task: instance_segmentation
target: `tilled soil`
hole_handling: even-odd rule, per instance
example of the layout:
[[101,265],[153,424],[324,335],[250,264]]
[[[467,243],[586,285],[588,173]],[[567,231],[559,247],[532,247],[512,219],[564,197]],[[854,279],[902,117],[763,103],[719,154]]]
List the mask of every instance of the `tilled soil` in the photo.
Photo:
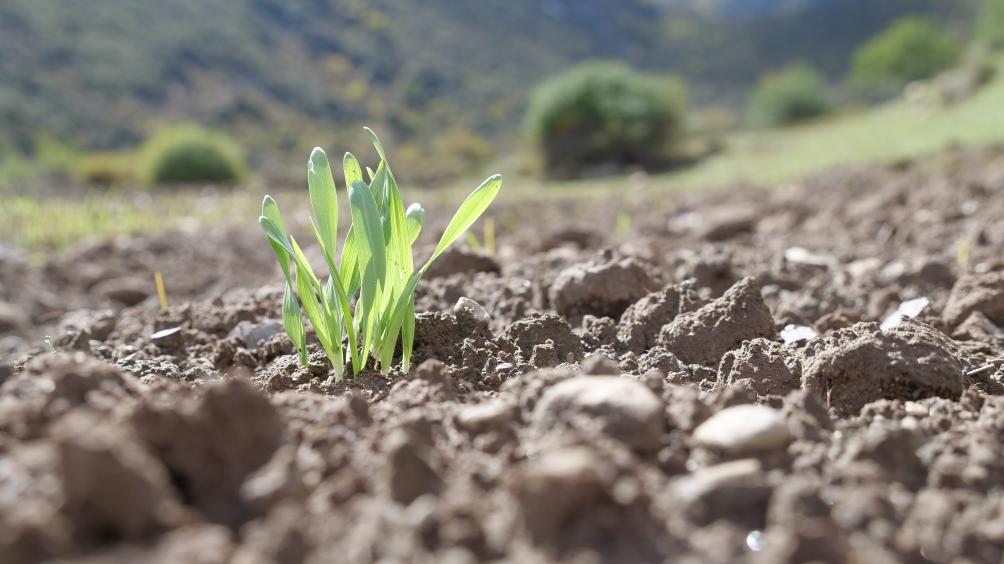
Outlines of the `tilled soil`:
[[[147,237],[80,247],[36,267],[11,248],[0,254],[0,341],[10,360],[0,366],[0,562],[41,562],[572,562],[1001,562],[1004,557],[1004,220],[1004,147],[949,152],[913,163],[832,171],[791,186],[762,190],[745,187],[673,195],[644,191],[601,199],[561,200],[497,208],[500,246],[497,259],[462,249],[450,251],[419,289],[414,372],[334,382],[319,348],[301,368],[281,327],[279,274],[251,217],[248,229]],[[173,306],[161,313],[148,280],[155,269],[166,273]],[[50,331],[58,353],[42,353],[37,338]]]

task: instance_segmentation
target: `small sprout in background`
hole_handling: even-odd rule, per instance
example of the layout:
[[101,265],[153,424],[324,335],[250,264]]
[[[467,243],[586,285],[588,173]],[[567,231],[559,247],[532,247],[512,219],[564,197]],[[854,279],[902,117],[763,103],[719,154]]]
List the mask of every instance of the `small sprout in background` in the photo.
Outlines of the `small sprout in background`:
[[496,251],[495,244],[495,226],[493,217],[487,217],[484,223],[483,244],[473,232],[468,231],[465,237],[466,242],[472,251],[483,252],[489,256],[494,256]]
[[51,353],[56,351],[53,340],[51,336],[46,335],[43,339],[43,342],[46,346],[47,351]]
[[415,326],[414,291],[423,274],[442,253],[467,231],[491,204],[502,186],[501,175],[490,176],[466,198],[447,226],[432,256],[416,271],[413,259],[413,246],[423,226],[425,210],[416,203],[405,208],[383,147],[376,135],[367,129],[380,160],[377,171],[368,170],[369,183],[364,182],[362,168],[351,152],[343,157],[343,173],[347,190],[351,222],[338,254],[338,205],[335,182],[327,156],[321,148],[315,148],[308,161],[308,189],[312,210],[311,224],[329,270],[329,277],[323,281],[315,275],[295,238],[288,234],[276,202],[269,196],[264,197],[260,222],[285,278],[283,324],[304,366],[307,362],[305,324],[301,315],[302,307],[335,372],[336,380],[343,380],[346,361],[355,375],[364,369],[372,356],[382,372],[388,373],[400,340],[401,370],[408,372],[413,345]]
[[623,208],[618,214],[616,221],[616,230],[620,239],[625,239],[630,235],[632,224],[632,217],[630,212]]
[[480,252],[481,250],[481,245],[476,235],[472,232],[468,232],[465,236],[466,241],[468,245],[473,251]]
[[496,254],[495,227],[495,218],[490,216],[485,218],[484,225],[484,239],[485,251],[488,256],[494,257]]
[[966,238],[959,242],[956,258],[957,263],[962,270],[966,272],[970,271],[971,267],[971,263],[972,243],[970,239]]
[[154,276],[155,284],[160,306],[161,312],[167,312],[169,305],[167,295],[161,272],[157,271]]

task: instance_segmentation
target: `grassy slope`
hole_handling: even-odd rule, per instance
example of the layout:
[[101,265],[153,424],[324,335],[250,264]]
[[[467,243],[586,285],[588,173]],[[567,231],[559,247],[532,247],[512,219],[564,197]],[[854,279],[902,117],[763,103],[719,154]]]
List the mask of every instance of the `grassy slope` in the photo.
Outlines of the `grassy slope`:
[[659,180],[668,184],[691,187],[745,181],[761,184],[773,184],[789,181],[799,176],[833,165],[896,160],[913,157],[954,145],[969,146],[985,144],[1004,139],[1004,122],[1000,109],[1004,101],[1004,79],[999,79],[965,102],[948,108],[926,107],[902,101],[891,103],[879,108],[855,113],[795,128],[742,133],[728,140],[725,151],[691,169],[666,176]]
[[[960,104],[949,107],[924,107],[901,101],[799,127],[738,133],[726,141],[725,150],[689,169],[652,177],[645,183],[653,190],[688,189],[745,182],[763,185],[780,184],[834,165],[890,161],[919,156],[955,145],[971,146],[1004,141],[1004,121],[999,110],[1004,99],[1004,76]],[[77,198],[21,196],[8,197],[8,205],[0,207],[0,232],[12,234],[11,241],[38,250],[64,246],[86,236],[99,237],[124,233],[231,221],[254,222],[262,188],[207,195],[197,192],[168,192],[150,198],[145,194],[93,194]],[[510,174],[500,197],[509,200],[551,196],[594,195],[633,189],[635,182],[629,177],[606,178],[582,182],[549,183],[531,178],[513,178]],[[459,200],[475,183],[468,180],[452,189],[433,192],[408,190],[405,197],[427,203],[449,199]],[[278,198],[289,212],[301,208],[307,201],[305,191],[293,191]]]

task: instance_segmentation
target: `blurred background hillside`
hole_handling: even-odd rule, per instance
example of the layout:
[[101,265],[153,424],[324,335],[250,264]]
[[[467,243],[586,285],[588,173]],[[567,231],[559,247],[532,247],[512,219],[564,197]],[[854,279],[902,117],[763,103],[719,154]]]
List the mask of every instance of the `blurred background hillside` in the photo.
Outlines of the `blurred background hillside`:
[[516,166],[533,170],[535,159],[525,117],[535,86],[586,60],[613,60],[666,80],[666,94],[687,105],[678,128],[699,134],[681,146],[682,157],[658,164],[692,160],[715,150],[715,134],[786,119],[749,106],[754,87],[796,62],[802,70],[800,87],[826,89],[826,105],[871,102],[884,97],[847,88],[856,49],[904,16],[922,16],[961,43],[976,32],[984,0],[483,0],[475,3],[456,0],[178,0],[148,3],[129,0],[5,0],[0,7],[0,183],[8,185],[52,181],[105,183],[148,180],[149,168],[137,172],[149,151],[141,148],[166,127],[189,122],[230,138],[233,152],[247,159],[247,171],[234,171],[235,178],[288,182],[300,179],[303,158],[312,146],[359,146],[361,124],[376,128],[391,146],[397,167],[413,182],[433,186],[517,154]]

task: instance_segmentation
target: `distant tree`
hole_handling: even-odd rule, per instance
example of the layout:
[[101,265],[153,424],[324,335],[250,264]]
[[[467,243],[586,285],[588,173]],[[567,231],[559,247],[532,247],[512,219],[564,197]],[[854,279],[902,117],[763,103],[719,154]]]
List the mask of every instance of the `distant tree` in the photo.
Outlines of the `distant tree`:
[[934,22],[925,18],[912,16],[898,20],[890,27],[866,43],[855,52],[853,60],[852,79],[855,84],[876,93],[892,93],[911,81],[929,78],[953,66],[959,61],[962,51],[960,43]]
[[758,126],[783,126],[815,118],[827,114],[833,109],[828,86],[824,77],[811,66],[806,63],[794,63],[781,70],[763,75],[751,95],[748,107],[748,118],[751,124]]
[[980,39],[992,48],[1004,48],[1004,0],[983,0],[978,23]]
[[550,176],[576,176],[583,168],[605,165],[623,166],[628,165],[657,166],[667,163],[673,143],[681,136],[684,108],[683,83],[675,79],[664,79],[640,73],[618,63],[595,62],[585,64],[547,80],[534,92],[526,117],[526,127],[543,154]]

